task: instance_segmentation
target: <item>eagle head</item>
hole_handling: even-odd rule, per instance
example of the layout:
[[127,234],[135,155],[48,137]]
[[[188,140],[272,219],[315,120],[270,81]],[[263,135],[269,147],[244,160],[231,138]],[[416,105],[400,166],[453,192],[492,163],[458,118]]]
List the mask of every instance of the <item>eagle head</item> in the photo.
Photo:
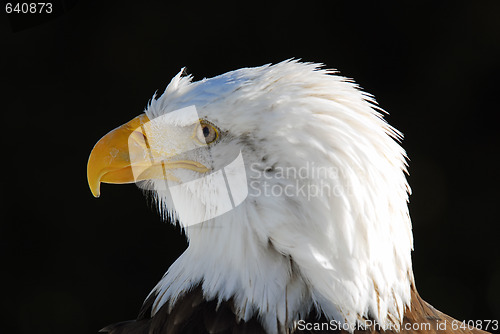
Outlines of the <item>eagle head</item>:
[[189,247],[170,268],[151,293],[154,303],[151,311],[153,315],[164,305],[172,307],[187,291],[200,284],[205,299],[221,301],[233,300],[235,317],[244,321],[257,316],[268,333],[277,333],[294,328],[296,321],[306,316],[313,309],[330,319],[352,325],[368,318],[377,320],[383,327],[402,322],[405,309],[409,306],[413,276],[411,266],[412,234],[407,205],[409,190],[405,176],[406,166],[405,152],[399,144],[400,133],[385,122],[381,110],[370,95],[363,92],[353,82],[315,64],[291,60],[254,68],[244,68],[215,77],[194,82],[182,72],[174,77],[162,95],[153,97],[142,114],[103,137],[92,150],[88,165],[88,179],[93,195],[100,196],[100,183],[136,183],[153,194],[163,217],[182,226],[189,241]]

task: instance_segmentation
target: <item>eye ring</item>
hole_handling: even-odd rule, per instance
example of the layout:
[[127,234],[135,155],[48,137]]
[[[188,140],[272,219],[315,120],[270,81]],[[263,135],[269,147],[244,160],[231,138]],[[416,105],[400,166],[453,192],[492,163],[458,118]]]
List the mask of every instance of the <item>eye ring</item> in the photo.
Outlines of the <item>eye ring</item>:
[[203,144],[210,144],[217,140],[219,136],[219,132],[215,126],[206,120],[201,119],[195,128],[194,138],[200,143]]

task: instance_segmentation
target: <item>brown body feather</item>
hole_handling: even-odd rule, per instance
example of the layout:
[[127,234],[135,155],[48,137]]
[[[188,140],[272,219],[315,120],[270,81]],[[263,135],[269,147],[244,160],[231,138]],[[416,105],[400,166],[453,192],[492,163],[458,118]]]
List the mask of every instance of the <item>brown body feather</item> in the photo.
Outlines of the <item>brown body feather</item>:
[[[265,331],[256,317],[246,322],[238,321],[233,311],[233,304],[231,300],[222,303],[218,306],[215,300],[208,301],[204,299],[201,287],[198,286],[182,296],[169,312],[167,303],[162,306],[154,316],[150,318],[151,310],[155,296],[150,296],[145,302],[139,314],[137,320],[118,323],[103,328],[101,332],[112,334],[218,334],[265,334]],[[478,329],[460,328],[460,322],[437,310],[422,299],[414,287],[412,287],[412,293],[411,308],[405,312],[400,334],[415,334],[419,333],[432,334],[456,333],[461,334],[472,334],[489,333]],[[292,333],[302,333],[313,334],[330,333],[349,334],[343,330],[334,330],[328,329],[297,330]],[[304,322],[311,324],[317,323],[325,325],[331,323],[323,316],[319,316],[313,311]],[[378,333],[391,334],[397,332],[391,331],[383,331],[375,326],[365,330],[356,330],[354,334],[373,334]]]

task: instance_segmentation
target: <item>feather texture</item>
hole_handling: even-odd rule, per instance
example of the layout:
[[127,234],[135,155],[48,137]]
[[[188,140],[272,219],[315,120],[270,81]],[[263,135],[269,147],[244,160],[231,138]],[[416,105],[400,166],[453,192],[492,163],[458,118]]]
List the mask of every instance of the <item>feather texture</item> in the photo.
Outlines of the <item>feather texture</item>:
[[[332,319],[352,324],[369,315],[385,326],[401,321],[405,308],[410,304],[410,285],[413,281],[411,266],[412,235],[407,206],[408,188],[405,177],[405,153],[396,141],[401,135],[385,122],[372,97],[362,92],[350,81],[314,64],[286,61],[275,65],[241,69],[214,78],[193,82],[179,75],[174,78],[162,96],[152,100],[146,111],[151,119],[194,104],[201,117],[217,125],[225,135],[211,150],[211,168],[218,171],[231,162],[231,152],[242,151],[250,192],[248,198],[234,210],[198,225],[184,227],[190,244],[185,253],[174,263],[154,290],[157,297],[153,309],[154,314],[167,300],[174,305],[177,298],[199,281],[208,298],[218,298],[219,302],[233,298],[239,318],[245,321],[257,315],[269,333],[278,333],[281,327],[288,327],[291,320],[305,317],[311,308],[316,308]],[[185,219],[175,208],[168,192],[152,184],[162,208],[182,224]],[[185,192],[182,201],[192,214],[200,209],[200,216],[204,215],[204,207],[191,205],[195,189]],[[270,190],[289,190],[290,194],[273,195]],[[312,193],[314,189],[326,189],[327,193],[318,196]],[[307,175],[290,174],[303,169]]]
[[[452,322],[450,318],[423,302],[416,292],[411,263],[413,241],[407,203],[410,190],[406,180],[406,155],[399,143],[403,135],[384,121],[382,111],[370,95],[361,91],[355,83],[317,65],[292,60],[273,65],[242,69],[195,82],[182,71],[174,77],[162,95],[151,100],[145,111],[150,120],[194,105],[200,118],[219,128],[220,138],[203,152],[195,150],[189,152],[189,158],[201,163],[213,172],[224,170],[240,152],[247,181],[235,184],[237,188],[247,187],[248,195],[234,209],[216,216],[221,195],[212,178],[200,172],[173,169],[172,174],[180,181],[199,176],[196,186],[187,186],[176,192],[176,201],[165,187],[165,180],[151,180],[144,182],[153,192],[163,217],[179,223],[185,231],[190,244],[149,295],[137,320],[108,326],[102,331],[112,333],[259,333],[276,334],[301,332],[299,320],[329,322],[333,321],[358,333],[376,333],[377,329],[358,330],[368,320],[374,320],[385,334],[400,325],[421,323]],[[196,200],[201,188],[212,191],[202,201]],[[157,138],[162,138],[169,129],[157,127]],[[187,224],[194,217],[214,217],[200,220],[200,224]],[[402,328],[402,333],[420,333]],[[303,333],[323,333],[306,329]],[[233,180],[230,170],[225,177]]]
[[[166,307],[162,307],[153,318],[148,318],[154,301],[153,295],[146,300],[137,320],[119,323],[106,327],[100,331],[104,333],[115,334],[202,334],[263,334],[267,333],[255,317],[247,321],[238,321],[234,309],[234,304],[232,300],[219,304],[214,300],[208,301],[204,300],[202,288],[199,284],[197,287],[187,292],[170,311]],[[460,323],[454,319],[438,311],[421,299],[414,287],[412,287],[412,299],[411,308],[407,310],[398,331],[392,330],[381,331],[379,327],[373,326],[364,330],[356,329],[354,334],[373,334],[382,332],[386,334],[443,334],[447,333],[466,334],[479,334],[487,332],[475,329],[466,329],[460,328]],[[347,330],[341,329],[324,316],[312,311],[303,321],[298,323],[296,330],[290,330],[285,333],[324,334],[349,334]]]

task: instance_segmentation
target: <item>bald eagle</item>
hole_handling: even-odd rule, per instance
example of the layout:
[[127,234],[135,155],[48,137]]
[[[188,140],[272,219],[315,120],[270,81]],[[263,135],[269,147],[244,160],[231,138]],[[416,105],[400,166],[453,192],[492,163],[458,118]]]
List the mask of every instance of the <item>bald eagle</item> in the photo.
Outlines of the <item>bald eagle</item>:
[[421,299],[415,287],[411,259],[413,240],[407,203],[410,190],[406,180],[406,155],[399,143],[403,135],[383,120],[383,112],[372,96],[360,90],[357,84],[318,64],[289,60],[277,64],[236,70],[216,77],[195,82],[182,71],[174,77],[161,96],[154,96],[142,114],[107,134],[95,146],[88,161],[88,180],[92,193],[98,198],[101,183],[135,183],[152,193],[164,218],[179,224],[184,230],[190,244],[147,297],[136,320],[111,325],[101,331],[111,333],[269,333],[435,333],[439,332],[478,333],[483,331],[471,328],[438,311]]

